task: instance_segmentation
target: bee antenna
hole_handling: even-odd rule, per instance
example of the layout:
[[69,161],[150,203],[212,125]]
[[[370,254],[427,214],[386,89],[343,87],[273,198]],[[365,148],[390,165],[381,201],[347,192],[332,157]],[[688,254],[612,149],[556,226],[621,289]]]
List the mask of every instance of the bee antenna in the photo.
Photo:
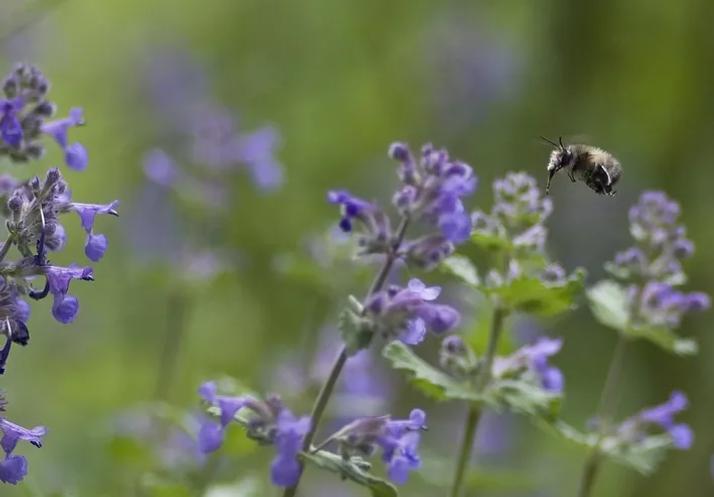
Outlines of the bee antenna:
[[562,140],[562,136],[559,137],[559,142],[561,149],[565,150],[565,147]]
[[556,147],[558,147],[558,144],[551,140],[543,136],[540,136],[541,139],[550,144]]

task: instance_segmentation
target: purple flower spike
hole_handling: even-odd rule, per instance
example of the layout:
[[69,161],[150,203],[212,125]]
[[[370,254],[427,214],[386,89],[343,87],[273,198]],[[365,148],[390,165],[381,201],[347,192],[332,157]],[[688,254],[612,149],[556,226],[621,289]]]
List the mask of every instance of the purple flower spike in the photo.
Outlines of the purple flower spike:
[[78,143],[68,144],[68,131],[70,127],[80,126],[84,124],[83,113],[81,108],[72,108],[68,117],[45,123],[41,127],[42,132],[51,136],[58,143],[65,153],[65,162],[72,168],[78,170],[82,170],[86,168],[88,160],[86,151],[82,145]]
[[44,266],[43,269],[47,278],[50,293],[52,293],[54,299],[52,309],[52,313],[56,320],[64,324],[67,324],[73,321],[79,309],[79,302],[75,297],[67,295],[71,280],[78,279],[89,281],[93,281],[93,270],[89,267],[81,267],[74,265],[68,267]]
[[119,204],[118,200],[107,204],[88,204],[72,202],[67,209],[77,212],[80,218],[83,228],[87,234],[85,245],[85,255],[91,260],[95,262],[99,261],[103,256],[107,248],[108,242],[106,236],[101,234],[94,234],[93,230],[95,218],[99,214],[106,214],[118,216],[117,208]]
[[564,385],[564,376],[558,368],[549,364],[549,358],[559,352],[562,347],[562,339],[552,339],[544,337],[532,344],[521,348],[510,356],[503,358],[497,358],[494,364],[494,375],[499,377],[505,374],[521,371],[527,371],[531,373],[545,390],[555,393],[562,393]]

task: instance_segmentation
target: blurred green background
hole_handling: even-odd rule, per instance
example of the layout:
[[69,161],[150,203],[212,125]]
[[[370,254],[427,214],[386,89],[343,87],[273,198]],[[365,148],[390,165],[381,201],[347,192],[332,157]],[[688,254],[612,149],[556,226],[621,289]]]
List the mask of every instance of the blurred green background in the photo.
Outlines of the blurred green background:
[[[72,286],[83,307],[76,323],[64,327],[51,319],[47,301],[33,306],[31,346],[14,352],[1,385],[10,403],[8,417],[23,425],[46,424],[50,430],[43,449],[21,448],[30,461],[29,481],[16,488],[3,485],[0,495],[126,496],[136,495],[134,481],[143,471],[113,457],[110,442],[118,414],[154,398],[166,336],[179,340],[176,369],[165,394],[175,406],[197,407],[196,387],[205,379],[228,374],[258,390],[270,385],[270,377],[286,356],[300,358],[349,292],[363,294],[366,280],[346,269],[332,270],[333,285],[276,269],[285,258],[305,257],[305,246],[335,223],[336,211],[324,201],[326,189],[345,186],[364,196],[387,201],[395,180],[385,151],[392,140],[406,140],[414,147],[431,140],[472,165],[482,181],[469,207],[490,206],[490,181],[509,170],[524,170],[544,180],[548,149],[536,138],[540,135],[586,141],[613,152],[626,169],[616,198],[601,198],[559,176],[552,191],[556,211],[549,221],[551,252],[569,268],[586,266],[591,284],[603,275],[602,263],[629,243],[626,211],[643,189],[664,189],[682,203],[684,220],[698,249],[688,266],[691,288],[714,292],[713,212],[714,89],[714,3],[709,0],[601,2],[539,1],[335,1],[209,0],[36,1],[4,0],[0,4],[0,71],[7,72],[17,60],[38,64],[53,83],[51,97],[63,113],[74,104],[85,108],[88,126],[71,134],[88,148],[91,163],[86,173],[65,172],[76,199],[92,203],[120,199],[123,218],[97,221],[110,240],[108,254],[95,268],[97,282]],[[144,151],[165,142],[165,121],[155,115],[145,75],[166,51],[184,53],[203,69],[208,94],[234,113],[245,130],[271,122],[283,135],[278,157],[285,166],[285,184],[277,193],[259,194],[246,175],[232,175],[226,209],[203,233],[197,205],[179,211],[178,230],[219,243],[234,265],[209,282],[187,281],[181,267],[139,253],[131,223],[144,214],[136,205],[146,183],[141,165]],[[699,337],[701,350],[695,359],[675,358],[644,342],[631,349],[621,389],[620,415],[665,400],[675,387],[688,393],[692,406],[684,416],[697,435],[689,452],[673,452],[651,479],[607,463],[595,493],[602,496],[713,496],[710,460],[714,447],[712,420],[713,337],[709,328],[710,313],[686,320],[683,332]],[[524,420],[514,419],[507,455],[494,462],[475,457],[474,471],[480,475],[492,467],[500,476],[476,480],[472,495],[574,496],[584,453],[537,430]],[[582,427],[595,409],[615,337],[582,307],[576,314],[539,324],[549,333],[565,337],[565,348],[556,360],[567,376],[564,418]],[[401,416],[416,404],[435,414],[423,442],[429,452],[448,457],[460,433],[459,416],[437,417],[447,409],[432,406],[392,374],[397,388],[387,410]],[[218,482],[253,476],[259,484],[267,480],[268,449],[253,453],[237,439],[237,465],[217,472]],[[78,221],[67,219],[70,245],[54,262],[80,262],[82,236]],[[60,162],[56,149],[39,164],[15,166],[3,162],[1,170],[28,177]],[[314,489],[327,477],[333,487],[325,495],[362,495],[366,492],[310,470]],[[440,491],[415,474],[404,495],[440,495]],[[452,293],[463,308],[472,296]],[[254,495],[278,495],[274,488]],[[295,410],[309,408],[308,397]]]

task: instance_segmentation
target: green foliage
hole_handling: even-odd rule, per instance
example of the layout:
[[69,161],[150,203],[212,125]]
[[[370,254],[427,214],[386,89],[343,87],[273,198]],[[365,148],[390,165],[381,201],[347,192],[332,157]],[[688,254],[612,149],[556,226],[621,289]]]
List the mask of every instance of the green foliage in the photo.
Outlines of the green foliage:
[[345,345],[348,356],[353,356],[361,350],[368,347],[373,336],[373,332],[368,322],[360,314],[349,308],[345,308],[340,314],[338,321],[338,327],[340,330],[342,339]]
[[500,286],[483,289],[487,294],[497,297],[504,307],[539,316],[553,316],[572,309],[577,296],[583,291],[585,274],[584,270],[577,270],[561,283],[550,283],[542,281],[539,277],[524,275],[516,278]]
[[461,281],[474,288],[479,288],[480,281],[476,267],[473,264],[467,257],[460,255],[453,255],[442,261],[442,262],[440,267],[445,271],[459,278]]
[[314,453],[302,453],[301,457],[307,462],[321,468],[339,475],[343,479],[348,479],[358,484],[366,487],[370,490],[372,497],[398,497],[397,489],[389,482],[370,473],[371,464],[363,459],[358,457],[347,459],[327,451],[320,450]]
[[643,324],[633,324],[631,316],[631,310],[628,303],[629,299],[625,288],[617,282],[610,280],[604,280],[599,282],[587,291],[587,297],[593,314],[600,323],[617,331],[631,338],[641,338],[647,340],[668,351],[680,355],[692,355],[697,353],[698,347],[696,342],[692,339],[678,337],[672,330],[663,326],[650,326]]
[[642,440],[632,443],[627,443],[615,436],[611,435],[602,437],[595,433],[583,433],[564,422],[559,421],[550,425],[564,439],[591,450],[597,450],[601,454],[619,464],[635,470],[644,475],[652,474],[668,452],[673,447],[671,437],[663,434],[649,436]]
[[549,420],[555,419],[560,407],[560,396],[550,393],[535,385],[519,379],[493,378],[482,392],[477,389],[472,378],[457,379],[432,366],[417,356],[408,346],[398,341],[394,341],[384,346],[383,355],[395,369],[406,371],[410,382],[424,394],[436,400],[459,400],[485,404],[497,410],[508,409],[516,412]]

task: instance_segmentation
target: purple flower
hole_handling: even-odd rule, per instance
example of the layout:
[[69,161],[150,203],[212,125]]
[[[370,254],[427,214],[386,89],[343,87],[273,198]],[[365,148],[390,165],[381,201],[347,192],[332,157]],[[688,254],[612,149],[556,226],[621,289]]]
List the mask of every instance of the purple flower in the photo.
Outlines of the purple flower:
[[56,320],[63,324],[67,324],[73,321],[77,314],[79,309],[79,303],[77,298],[68,294],[70,282],[74,279],[79,279],[87,281],[93,281],[93,270],[89,267],[81,267],[76,265],[72,265],[68,267],[48,266],[43,266],[43,270],[46,276],[50,293],[52,293],[53,297],[52,313]]
[[91,260],[95,262],[100,260],[103,256],[107,247],[107,240],[105,235],[101,234],[95,234],[93,230],[95,218],[99,214],[106,214],[118,216],[117,208],[120,203],[116,200],[108,204],[89,204],[73,202],[68,205],[67,209],[75,212],[79,215],[81,222],[83,228],[87,234],[87,238],[85,244],[85,255]]
[[462,197],[469,196],[475,191],[477,179],[470,166],[462,162],[450,160],[447,150],[438,150],[427,144],[422,149],[421,160],[417,162],[406,144],[396,142],[389,147],[389,156],[400,163],[399,176],[404,185],[394,195],[393,203],[401,212],[436,226],[447,240],[454,243],[461,243],[470,236],[472,226],[471,219],[462,202]]
[[18,113],[22,106],[22,99],[15,99],[13,100],[0,100],[0,136],[6,144],[13,148],[18,148],[22,141],[24,133],[20,122],[18,118]]
[[19,440],[29,441],[33,446],[42,447],[42,438],[46,433],[46,428],[39,426],[28,429],[11,422],[0,416],[0,430],[3,434],[0,445],[5,453],[5,458],[0,463],[0,481],[11,484],[16,484],[23,480],[27,473],[27,462],[25,457],[12,454]]
[[442,290],[438,287],[426,287],[419,279],[411,279],[406,288],[392,286],[371,296],[366,305],[366,314],[373,319],[375,330],[385,336],[396,336],[406,343],[412,345],[420,343],[424,339],[427,329],[437,334],[442,334],[458,325],[460,318],[459,312],[450,306],[433,303]]
[[275,159],[274,150],[280,143],[280,134],[276,129],[270,126],[266,126],[253,132],[241,135],[237,139],[235,144],[236,154],[240,161],[247,165],[257,187],[263,191],[273,191],[279,188],[283,182],[283,166]]
[[562,346],[562,340],[542,337],[533,344],[522,347],[510,356],[505,358],[497,358],[494,362],[494,376],[499,377],[520,371],[526,371],[533,375],[543,389],[558,394],[562,393],[564,385],[564,377],[559,369],[549,364],[549,358],[559,352]]
[[700,312],[710,307],[710,299],[708,295],[701,292],[684,293],[675,289],[669,284],[656,281],[649,281],[644,287],[641,292],[638,311],[640,318],[652,325],[675,328],[679,326],[684,315],[691,312]]
[[209,404],[220,409],[220,424],[207,419],[202,421],[198,436],[198,447],[205,453],[217,450],[222,443],[226,426],[235,419],[235,413],[244,408],[250,411],[250,416],[245,424],[250,437],[263,443],[275,445],[277,452],[271,466],[271,481],[278,486],[290,486],[297,482],[301,469],[297,457],[302,447],[303,440],[310,428],[310,417],[297,418],[275,397],[271,397],[264,401],[257,400],[249,396],[230,397],[217,394],[217,385],[213,382],[205,382],[199,389],[200,396]]
[[58,143],[65,153],[65,162],[70,168],[81,171],[85,169],[88,163],[88,158],[86,150],[79,142],[68,144],[68,128],[84,125],[83,110],[80,108],[72,108],[69,113],[68,117],[48,122],[41,126],[41,131],[46,134],[50,135]]
[[173,186],[178,180],[181,174],[174,161],[167,153],[162,150],[157,148],[151,150],[144,155],[143,167],[146,175],[152,182],[166,188]]
[[277,453],[271,465],[271,481],[278,486],[287,487],[295,484],[299,479],[301,468],[297,457],[302,448],[303,439],[310,429],[310,417],[297,418],[288,409],[283,409],[278,416],[276,426],[275,444]]
[[387,471],[390,479],[400,485],[406,483],[410,471],[418,469],[421,464],[418,449],[420,438],[420,432],[426,428],[426,413],[420,409],[413,409],[410,414],[409,418],[403,420],[393,419],[389,416],[359,418],[348,424],[330,438],[338,442],[340,452],[345,458],[355,454],[371,455],[377,446],[382,449],[382,459],[387,465]]
[[618,429],[618,434],[627,441],[638,441],[645,437],[647,427],[654,425],[664,430],[670,435],[674,447],[681,450],[689,449],[692,445],[694,436],[690,427],[682,423],[675,423],[674,417],[688,407],[688,401],[686,395],[679,391],[674,391],[665,403],[644,410],[623,422]]

